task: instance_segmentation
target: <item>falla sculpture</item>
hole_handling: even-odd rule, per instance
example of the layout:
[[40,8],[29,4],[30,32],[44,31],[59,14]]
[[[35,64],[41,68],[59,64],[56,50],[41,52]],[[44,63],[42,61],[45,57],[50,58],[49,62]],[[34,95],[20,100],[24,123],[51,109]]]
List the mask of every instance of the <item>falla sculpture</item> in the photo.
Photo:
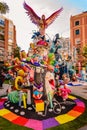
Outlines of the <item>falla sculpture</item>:
[[54,22],[54,21],[59,15],[62,11],[63,9],[63,7],[62,7],[53,13],[47,18],[46,18],[44,14],[40,17],[41,16],[38,16],[32,8],[24,1],[23,6],[26,11],[26,12],[30,18],[30,19],[32,22],[33,24],[34,22],[35,26],[36,24],[39,29],[40,34],[43,36],[45,35],[45,30],[48,26]]

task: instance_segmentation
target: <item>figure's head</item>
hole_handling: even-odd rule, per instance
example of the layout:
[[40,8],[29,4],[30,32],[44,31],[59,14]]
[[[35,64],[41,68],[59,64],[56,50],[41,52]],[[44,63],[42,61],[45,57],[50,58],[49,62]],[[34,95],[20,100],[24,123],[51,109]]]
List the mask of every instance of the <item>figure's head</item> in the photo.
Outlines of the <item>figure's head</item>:
[[45,15],[42,15],[42,19],[45,19]]
[[40,67],[36,67],[36,73],[40,73],[41,72],[41,68]]
[[26,52],[24,51],[26,50],[22,50],[20,53],[21,60],[22,59],[27,57],[27,56]]
[[64,80],[64,84],[68,84],[70,80],[69,78],[65,78]]
[[18,76],[24,77],[25,75],[25,74],[24,70],[21,69],[17,72]]

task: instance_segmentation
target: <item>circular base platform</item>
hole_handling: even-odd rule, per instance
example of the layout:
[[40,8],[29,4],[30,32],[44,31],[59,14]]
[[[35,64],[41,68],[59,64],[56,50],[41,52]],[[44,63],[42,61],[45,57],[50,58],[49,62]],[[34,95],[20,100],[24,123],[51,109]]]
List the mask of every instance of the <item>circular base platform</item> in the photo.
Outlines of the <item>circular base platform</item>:
[[19,108],[18,104],[14,104],[9,101],[10,100],[4,99],[0,99],[0,116],[1,116],[6,119],[16,124],[28,127],[29,128],[31,128],[35,130],[41,130],[53,127],[66,123],[75,119],[83,113],[85,109],[85,107],[84,103],[75,97],[71,96],[70,95],[66,102],[63,102],[61,98],[59,97],[55,97],[55,100],[53,100],[53,108],[50,107],[50,105],[47,105],[47,107],[45,103],[45,107],[44,111],[40,111],[36,112],[35,105],[27,105],[27,106],[26,110],[23,105],[23,103]]

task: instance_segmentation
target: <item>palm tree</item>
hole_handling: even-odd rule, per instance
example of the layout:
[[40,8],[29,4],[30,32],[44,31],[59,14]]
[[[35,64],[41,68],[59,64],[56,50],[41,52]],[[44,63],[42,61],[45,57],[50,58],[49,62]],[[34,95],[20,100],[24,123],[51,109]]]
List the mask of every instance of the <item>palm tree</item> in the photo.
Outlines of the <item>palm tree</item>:
[[4,2],[0,2],[0,12],[1,14],[5,14],[9,12],[9,8],[7,4]]

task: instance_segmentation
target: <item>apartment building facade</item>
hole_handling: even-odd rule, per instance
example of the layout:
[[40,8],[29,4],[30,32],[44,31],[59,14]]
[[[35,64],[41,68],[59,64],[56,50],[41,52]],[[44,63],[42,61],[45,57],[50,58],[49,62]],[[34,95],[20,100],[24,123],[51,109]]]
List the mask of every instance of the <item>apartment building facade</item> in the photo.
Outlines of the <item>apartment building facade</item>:
[[85,12],[84,12],[80,14],[73,16],[70,17],[70,41],[71,45],[70,43],[71,46],[70,46],[72,54],[74,60],[77,59],[81,60],[81,53],[84,46],[87,45],[87,11]]
[[8,19],[2,15],[0,15],[0,60],[1,62],[5,60],[10,60],[13,52],[13,50],[16,46],[16,28],[14,24],[13,25],[13,21]]

